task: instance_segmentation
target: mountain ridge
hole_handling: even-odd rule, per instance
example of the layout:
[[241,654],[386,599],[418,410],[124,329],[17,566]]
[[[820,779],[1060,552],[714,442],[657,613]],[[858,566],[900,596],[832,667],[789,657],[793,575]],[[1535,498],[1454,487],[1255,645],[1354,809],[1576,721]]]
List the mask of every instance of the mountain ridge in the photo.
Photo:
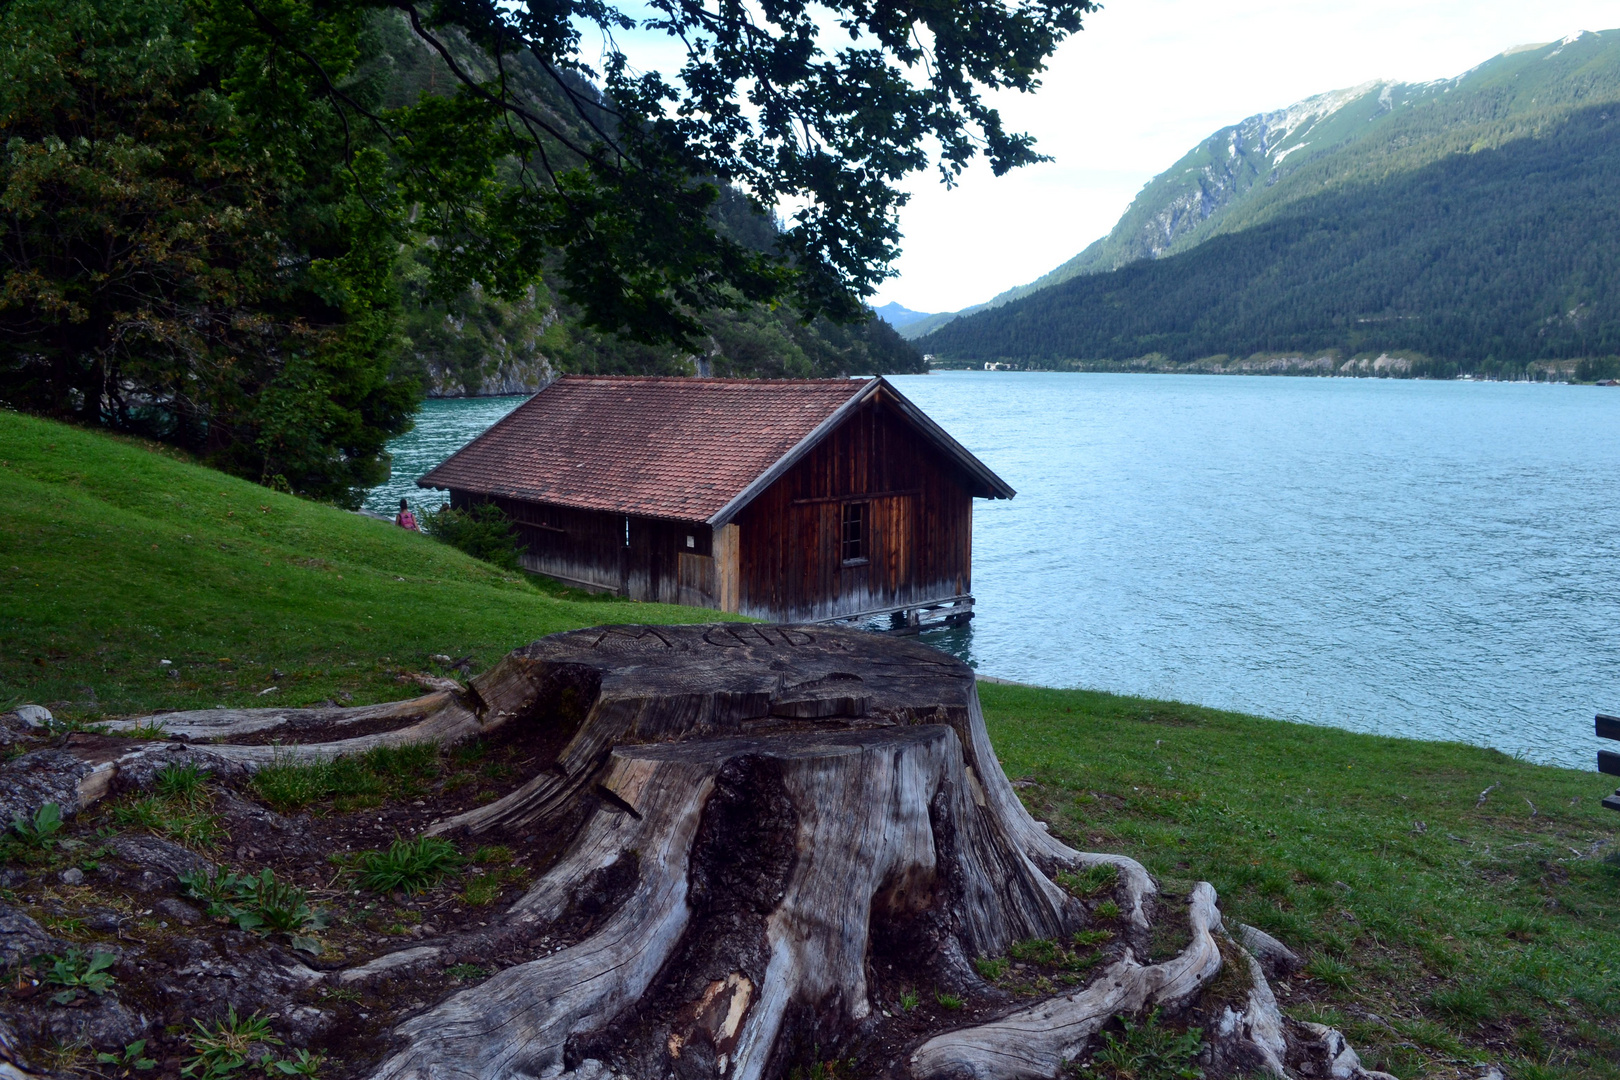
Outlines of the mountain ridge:
[[[1491,124],[1538,112],[1545,118],[1553,110],[1515,107],[1512,85],[1529,73],[1525,84],[1553,92],[1556,108],[1578,108],[1580,83],[1594,62],[1604,70],[1592,81],[1600,92],[1620,97],[1620,65],[1612,62],[1620,31],[1578,31],[1556,42],[1514,46],[1452,78],[1414,84],[1380,79],[1308,97],[1285,107],[1255,114],[1216,130],[1147,183],[1108,233],[1059,266],[1027,284],[1003,292],[983,303],[914,322],[902,329],[903,336],[917,340],[958,318],[1002,306],[1084,274],[1109,272],[1143,259],[1156,259],[1187,251],[1215,235],[1254,225],[1312,190],[1312,183],[1335,183],[1334,169],[1372,170],[1388,143],[1398,143],[1422,165],[1452,152],[1481,149],[1523,132],[1513,129],[1491,131]],[[1414,131],[1436,111],[1461,113],[1438,131]],[[1450,108],[1445,99],[1457,90],[1485,111]],[[1579,48],[1552,69],[1538,72],[1533,66],[1566,54],[1572,45]],[[1482,136],[1458,146],[1457,133],[1467,128]]]
[[1376,82],[1307,100],[1290,115],[1262,114],[1216,132],[1154,180],[1107,239],[1076,258],[1095,268],[938,326],[917,345],[943,359],[1111,364],[1156,353],[1170,366],[1216,356],[1249,357],[1281,350],[1407,352],[1414,372],[1500,370],[1620,352],[1620,215],[1610,209],[1620,153],[1620,110],[1620,33],[1608,31],[1505,52],[1455,78],[1422,84]]

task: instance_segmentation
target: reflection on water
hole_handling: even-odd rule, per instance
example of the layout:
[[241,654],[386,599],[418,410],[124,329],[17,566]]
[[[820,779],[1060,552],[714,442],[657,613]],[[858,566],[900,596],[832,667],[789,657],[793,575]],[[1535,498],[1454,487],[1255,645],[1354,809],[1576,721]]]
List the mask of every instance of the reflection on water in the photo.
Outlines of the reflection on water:
[[973,640],[972,622],[963,625],[926,631],[918,634],[918,640],[924,643],[958,658],[977,668],[977,662],[972,650]]
[[[977,616],[968,627],[930,631],[920,637],[996,677],[1043,685],[1080,686],[1167,698],[1370,732],[1467,741],[1548,762],[1591,769],[1593,712],[1620,712],[1620,438],[1620,390],[1588,387],[1369,380],[978,372],[896,377],[897,386],[1020,492],[1014,501],[976,503],[973,581]],[[414,431],[394,442],[395,478],[369,495],[368,506],[391,515],[402,493],[427,509],[443,499],[412,482],[524,399],[429,401]]]

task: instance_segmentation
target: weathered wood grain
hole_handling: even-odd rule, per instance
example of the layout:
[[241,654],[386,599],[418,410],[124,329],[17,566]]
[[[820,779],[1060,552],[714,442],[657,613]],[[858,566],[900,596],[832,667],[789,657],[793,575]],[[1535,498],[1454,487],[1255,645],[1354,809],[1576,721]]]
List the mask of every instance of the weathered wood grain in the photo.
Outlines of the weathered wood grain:
[[[469,1080],[486,1077],[777,1080],[807,1053],[882,1041],[894,1022],[879,1006],[873,981],[900,967],[910,986],[941,987],[988,1002],[1002,993],[982,981],[972,962],[1028,939],[1063,939],[1092,920],[1087,905],[1056,884],[1060,872],[1109,862],[1120,870],[1112,895],[1125,916],[1109,962],[1089,983],[1030,1005],[1002,1009],[954,1031],[933,1030],[896,1051],[886,1068],[924,1080],[1004,1080],[1057,1076],[1114,1016],[1189,1005],[1226,962],[1245,968],[1247,996],[1230,999],[1207,1032],[1214,1058],[1238,1071],[1305,1072],[1338,1080],[1374,1080],[1336,1032],[1308,1030],[1281,1017],[1260,964],[1223,931],[1213,888],[1199,883],[1188,899],[1189,945],[1164,963],[1141,963],[1151,925],[1166,903],[1141,865],[1123,856],[1075,852],[1029,815],[1002,771],[987,736],[971,669],[914,641],[825,627],[736,625],[605,628],[555,635],[513,653],[466,688],[387,706],[321,712],[318,724],[289,709],[168,715],[167,727],[197,737],[234,732],[324,733],[324,740],[277,747],[198,742],[187,749],[254,767],[272,754],[321,758],[398,740],[452,742],[506,725],[533,725],[555,751],[509,796],[431,826],[441,834],[530,844],[551,863],[496,924],[546,941],[555,951],[505,969],[397,1025],[395,1046],[373,1080]],[[357,984],[449,956],[457,947],[421,943],[330,977]],[[1273,966],[1291,953],[1270,938],[1250,937]]]

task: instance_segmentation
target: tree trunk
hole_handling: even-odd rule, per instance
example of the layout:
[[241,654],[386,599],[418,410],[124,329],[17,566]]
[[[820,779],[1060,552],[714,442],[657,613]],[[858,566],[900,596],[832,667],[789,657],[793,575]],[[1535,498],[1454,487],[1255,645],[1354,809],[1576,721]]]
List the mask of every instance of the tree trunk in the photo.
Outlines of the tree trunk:
[[[397,1024],[395,1050],[374,1069],[375,1080],[511,1077],[780,1078],[799,1065],[856,1055],[871,1075],[947,1078],[1056,1077],[1116,1016],[1200,1009],[1214,1071],[1296,1071],[1343,1080],[1368,1076],[1338,1036],[1282,1019],[1260,966],[1223,930],[1213,888],[1201,883],[1182,904],[1162,897],[1136,861],[1069,850],[1028,815],[1000,768],[987,738],[971,669],[914,641],[822,627],[726,626],[604,628],[560,634],[513,653],[459,694],[445,691],[408,703],[349,710],[257,710],[149,718],[189,736],[284,733],[288,746],[201,744],[195,748],[252,768],[273,754],[324,757],[384,742],[453,741],[509,724],[546,725],[562,749],[506,798],[434,825],[430,831],[467,837],[491,833],[558,854],[535,884],[502,918],[563,943],[544,957],[510,967]],[[974,964],[1032,940],[1065,943],[1081,930],[1114,931],[1089,977],[1021,1000],[986,981]],[[1154,922],[1173,915],[1188,937],[1178,956],[1146,964]],[[1118,870],[1094,895],[1074,896],[1058,879],[1103,863]],[[433,948],[415,948],[366,967],[431,960]],[[1200,992],[1230,965],[1219,1002],[1200,1001]],[[910,1015],[907,990],[926,1000]]]

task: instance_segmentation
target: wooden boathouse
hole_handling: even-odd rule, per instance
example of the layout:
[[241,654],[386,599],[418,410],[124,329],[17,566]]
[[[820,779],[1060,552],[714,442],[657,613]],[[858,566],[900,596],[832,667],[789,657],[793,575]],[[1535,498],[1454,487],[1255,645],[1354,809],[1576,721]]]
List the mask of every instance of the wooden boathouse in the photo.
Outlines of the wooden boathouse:
[[421,487],[447,489],[456,508],[494,501],[517,523],[524,567],[574,585],[642,600],[702,606],[786,622],[828,621],[904,613],[910,626],[971,618],[972,499],[1013,497],[1013,490],[883,378],[810,380],[562,376],[418,481]]

